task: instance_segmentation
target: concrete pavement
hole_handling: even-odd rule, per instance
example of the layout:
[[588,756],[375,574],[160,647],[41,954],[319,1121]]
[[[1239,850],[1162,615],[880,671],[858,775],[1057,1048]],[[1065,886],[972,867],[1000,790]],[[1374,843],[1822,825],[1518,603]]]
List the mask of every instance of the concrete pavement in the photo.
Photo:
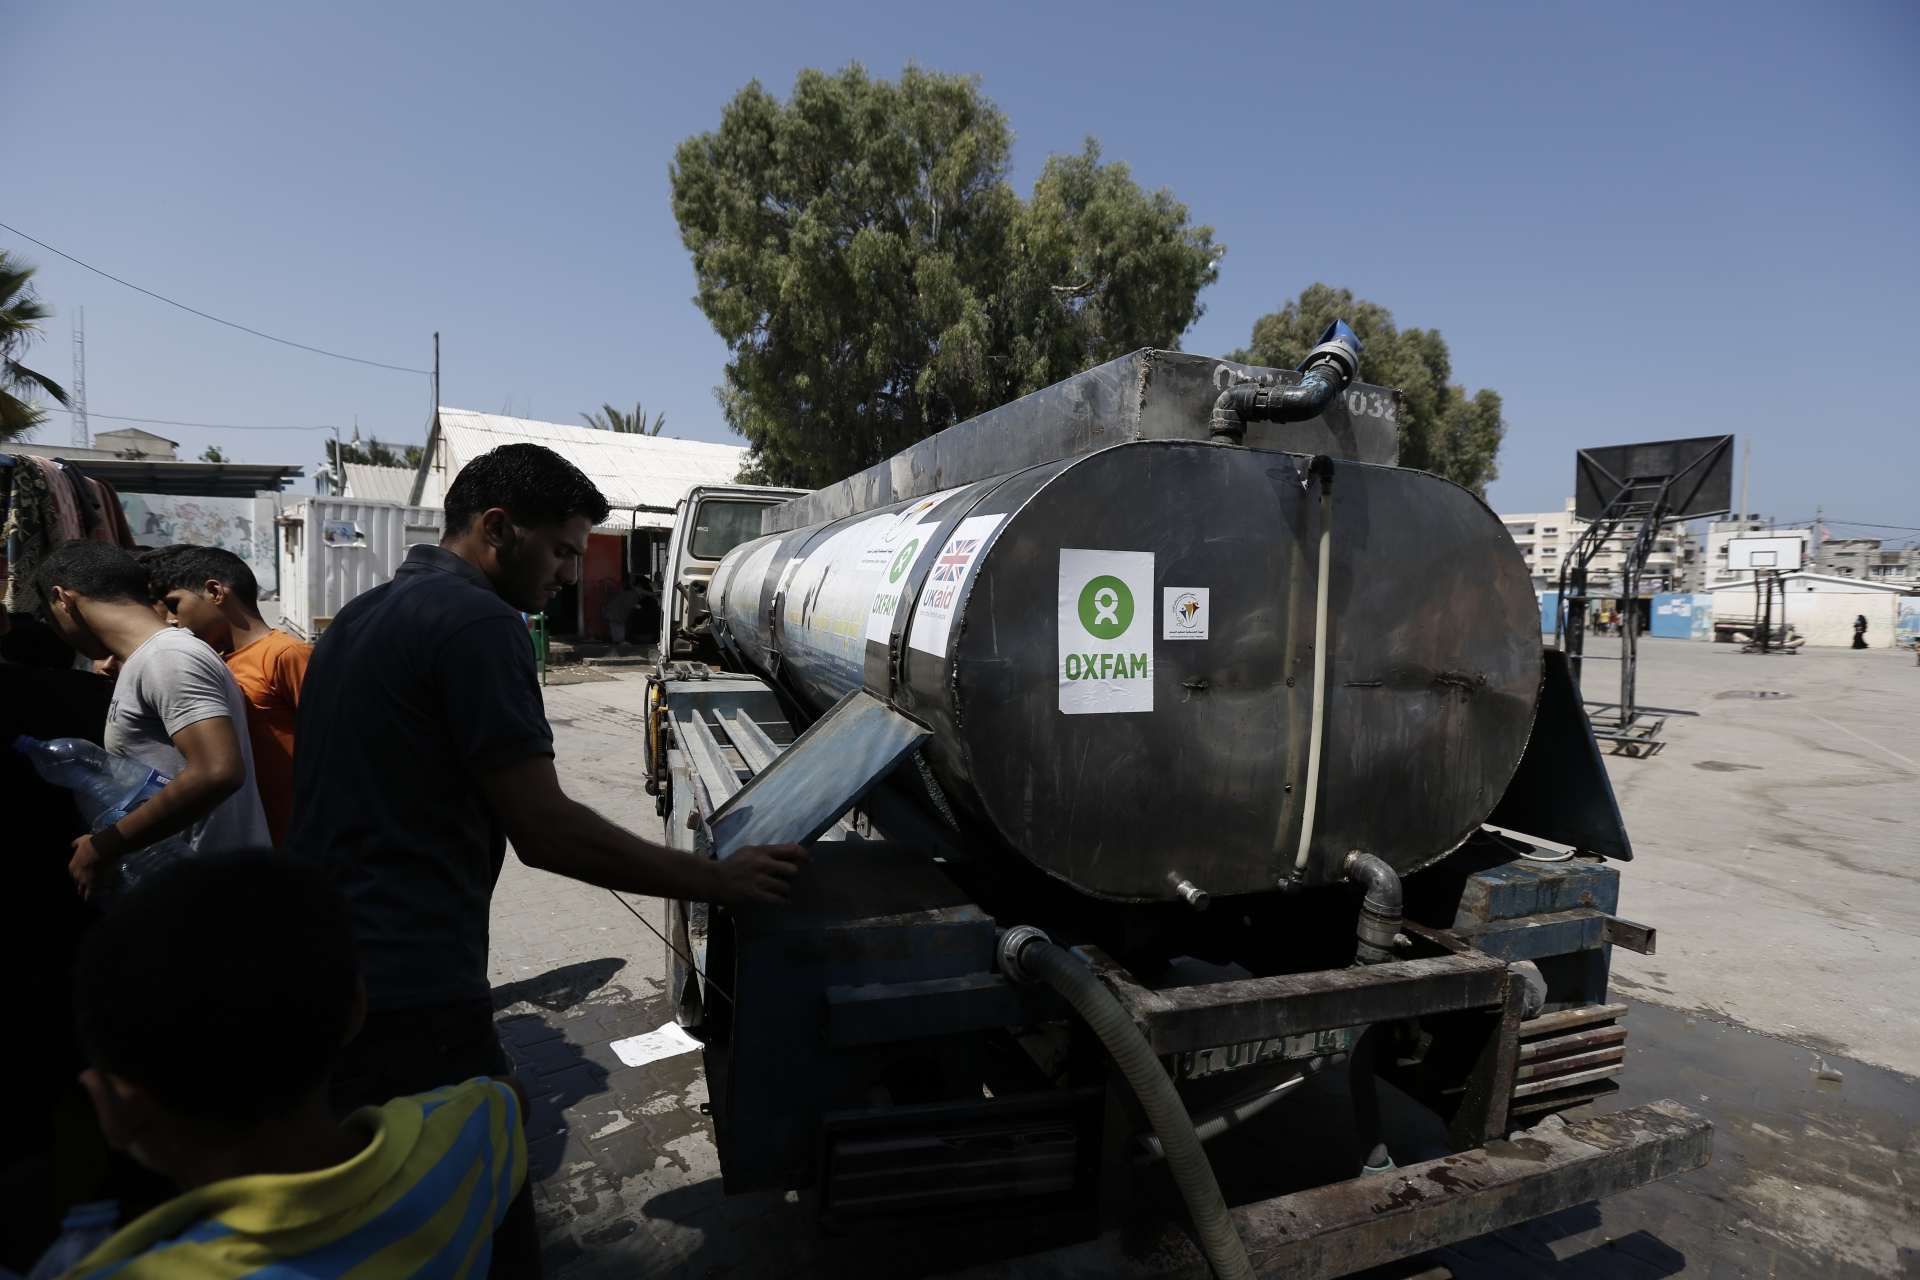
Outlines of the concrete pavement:
[[[491,975],[501,1036],[534,1097],[530,1130],[536,1202],[550,1277],[789,1277],[829,1270],[844,1274],[849,1256],[815,1242],[805,1210],[793,1193],[723,1196],[699,1054],[685,1053],[637,1066],[624,1065],[612,1045],[671,1021],[664,985],[664,944],[613,894],[526,867],[510,854],[493,898]],[[643,836],[664,838],[652,798],[641,789],[641,680],[626,675],[615,680],[551,686],[545,692],[561,776],[569,793]],[[659,901],[629,897],[632,907],[660,927]]]
[[[1665,748],[1652,758],[1609,757],[1609,770],[1637,857],[1622,869],[1621,915],[1659,928],[1659,952],[1650,957],[1614,949],[1613,981],[1618,992],[1920,1077],[1920,670],[1910,652],[1807,648],[1794,655],[1746,655],[1730,644],[1644,638],[1640,645],[1639,702],[1699,712],[1668,719]],[[1618,663],[1592,662],[1585,677],[1590,697],[1616,699]],[[1592,651],[1616,655],[1618,641],[1602,641]]]

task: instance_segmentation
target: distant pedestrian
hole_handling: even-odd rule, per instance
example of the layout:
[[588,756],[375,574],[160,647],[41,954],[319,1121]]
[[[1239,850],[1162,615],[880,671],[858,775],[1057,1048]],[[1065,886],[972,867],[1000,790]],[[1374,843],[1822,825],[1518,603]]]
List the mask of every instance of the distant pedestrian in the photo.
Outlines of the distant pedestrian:
[[[565,795],[559,784],[532,646],[521,615],[538,613],[564,585],[575,582],[590,529],[609,513],[606,500],[579,469],[545,447],[515,443],[469,461],[445,493],[443,542],[413,548],[391,582],[360,595],[337,612],[315,648],[299,716],[290,850],[319,864],[344,891],[353,916],[370,1009],[366,1026],[341,1057],[331,1096],[338,1110],[508,1070],[495,1030],[487,965],[490,899],[510,841],[524,864],[620,891],[726,904],[784,902],[805,852],[793,845],[741,849],[722,861],[691,857],[633,835]],[[521,1193],[496,1238],[492,1275],[538,1275],[540,1246],[529,1193]]]
[[611,643],[618,646],[626,642],[627,622],[645,592],[637,583],[611,593],[602,608],[602,616],[608,627]]
[[40,563],[37,580],[53,626],[64,640],[90,659],[117,658],[121,664],[107,718],[105,749],[170,775],[171,782],[151,799],[114,824],[75,841],[69,869],[84,896],[91,897],[120,857],[180,831],[199,854],[266,845],[270,837],[254,780],[244,694],[213,650],[189,632],[165,626],[152,609],[149,573],[128,552],[95,540],[65,542]]
[[153,592],[165,605],[176,625],[186,628],[221,654],[247,699],[249,735],[257,786],[274,846],[284,846],[292,800],[295,733],[300,696],[312,647],[268,625],[259,610],[257,581],[250,567],[231,551],[213,547],[187,547],[165,557],[151,566]]
[[107,1140],[173,1179],[181,1194],[125,1225],[66,1274],[68,1280],[102,1277],[354,1276],[363,1280],[482,1275],[487,1270],[494,1230],[528,1175],[523,1100],[509,1081],[472,1078],[422,1096],[395,1098],[337,1121],[327,1102],[330,1065],[365,1015],[350,919],[340,893],[310,865],[261,849],[197,858],[170,867],[133,891],[89,934],[75,981],[78,1031],[89,1065],[81,1075]]
[[1865,638],[1869,623],[1864,614],[1856,616],[1853,626],[1853,638],[1851,648],[1858,650],[1869,648]]

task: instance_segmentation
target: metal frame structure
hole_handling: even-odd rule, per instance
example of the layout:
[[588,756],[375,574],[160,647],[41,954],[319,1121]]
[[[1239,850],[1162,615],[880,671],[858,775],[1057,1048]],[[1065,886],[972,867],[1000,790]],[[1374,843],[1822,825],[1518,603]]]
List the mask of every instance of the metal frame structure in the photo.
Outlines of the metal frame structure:
[[[1754,570],[1754,584],[1756,615],[1756,627],[1751,638],[1742,648],[1742,652],[1763,654],[1796,652],[1786,643],[1788,636],[1785,615],[1785,596],[1782,570],[1777,569]],[[1776,599],[1781,603],[1781,616],[1778,641],[1774,637],[1775,629],[1773,619]]]
[[[1664,745],[1660,735],[1670,711],[1639,706],[1636,701],[1638,606],[1640,579],[1663,525],[1674,516],[1673,494],[1688,481],[1698,482],[1724,456],[1730,459],[1733,437],[1725,436],[1678,471],[1664,474],[1614,476],[1588,451],[1580,451],[1581,479],[1593,482],[1600,493],[1611,494],[1561,564],[1555,644],[1566,653],[1576,686],[1582,686],[1587,601],[1598,597],[1588,595],[1588,565],[1620,527],[1636,528],[1634,540],[1625,555],[1619,597],[1622,601],[1620,701],[1615,705],[1581,697],[1591,713],[1594,737],[1631,756],[1652,756]],[[1722,512],[1688,510],[1686,516],[1708,516]]]

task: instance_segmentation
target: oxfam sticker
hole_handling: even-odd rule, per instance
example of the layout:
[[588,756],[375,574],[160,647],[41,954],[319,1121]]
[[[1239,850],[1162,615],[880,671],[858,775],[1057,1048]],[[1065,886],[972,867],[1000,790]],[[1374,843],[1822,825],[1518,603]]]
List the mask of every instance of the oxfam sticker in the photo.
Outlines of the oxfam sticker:
[[912,564],[920,544],[918,538],[912,538],[898,553],[890,564],[888,572],[888,585],[896,585]]
[[1133,620],[1134,608],[1133,594],[1125,582],[1113,575],[1100,575],[1086,584],[1079,596],[1078,611],[1081,624],[1089,634],[1100,640],[1116,639],[1126,633]]
[[1136,603],[1154,598],[1154,558],[1151,553],[1061,549],[1058,606],[1058,666],[1059,710],[1066,714],[1149,712],[1153,709],[1153,627],[1150,609],[1144,616]]

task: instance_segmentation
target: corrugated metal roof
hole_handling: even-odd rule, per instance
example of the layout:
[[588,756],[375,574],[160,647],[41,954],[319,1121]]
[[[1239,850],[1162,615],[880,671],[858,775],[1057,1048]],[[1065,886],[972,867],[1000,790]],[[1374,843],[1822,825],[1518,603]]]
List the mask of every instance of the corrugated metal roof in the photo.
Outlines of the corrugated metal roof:
[[[75,459],[75,464],[88,476],[111,483],[118,491],[180,496],[223,497],[252,497],[259,491],[280,491],[288,480],[304,475],[303,466],[293,465],[130,460]],[[61,450],[47,450],[54,457],[64,456]]]
[[349,497],[364,500],[392,501],[404,504],[408,502],[416,472],[412,469],[347,463],[345,467]]
[[438,410],[439,436],[434,453],[423,463],[430,468],[422,501],[434,500],[471,459],[502,445],[523,442],[543,445],[567,457],[597,485],[615,511],[603,528],[670,527],[673,508],[691,486],[733,483],[748,451],[742,447],[614,432],[444,407]]

